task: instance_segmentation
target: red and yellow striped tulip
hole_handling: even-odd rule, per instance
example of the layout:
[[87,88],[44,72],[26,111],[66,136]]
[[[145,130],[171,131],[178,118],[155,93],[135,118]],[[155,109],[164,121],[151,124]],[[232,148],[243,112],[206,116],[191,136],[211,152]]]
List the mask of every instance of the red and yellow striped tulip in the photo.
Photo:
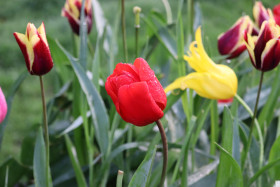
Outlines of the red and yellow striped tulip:
[[43,22],[37,30],[34,24],[28,23],[27,25],[26,32],[25,34],[14,32],[14,36],[24,56],[27,68],[30,74],[35,75],[39,75],[39,76],[43,75],[47,73],[51,70],[53,66],[53,62],[50,51],[46,36],[45,27]]
[[[82,5],[82,0],[66,0],[65,5],[61,12],[62,16],[67,18],[70,25],[72,29],[75,34],[79,35],[80,25],[80,16]],[[85,11],[84,9],[85,14],[85,18],[87,25],[87,32],[90,33],[92,26],[92,7],[91,0],[86,0],[85,3]]]
[[246,46],[245,46],[243,37],[245,31],[248,33],[252,33],[254,28],[253,29],[253,24],[249,16],[245,16],[240,18],[239,18],[233,26],[227,31],[221,34],[218,38],[218,49],[221,55],[228,55],[227,59],[231,59],[234,58],[238,56],[244,51],[246,50]]
[[260,1],[256,1],[258,2],[255,2],[255,4],[253,8],[253,16],[255,20],[256,24],[260,29],[262,24],[265,20],[274,19],[271,9],[266,9]]
[[280,27],[275,23],[274,19],[270,19],[269,21],[264,21],[262,24],[260,32],[258,36],[252,36],[249,34],[245,35],[246,46],[252,63],[255,68],[263,72],[271,70],[277,66],[279,64],[280,60]]

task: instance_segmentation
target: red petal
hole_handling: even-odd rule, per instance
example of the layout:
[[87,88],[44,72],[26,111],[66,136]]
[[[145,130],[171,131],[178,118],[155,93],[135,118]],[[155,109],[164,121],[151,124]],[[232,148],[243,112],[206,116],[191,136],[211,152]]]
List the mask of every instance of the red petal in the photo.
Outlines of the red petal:
[[13,33],[14,36],[21,50],[24,57],[27,68],[30,73],[30,62],[29,57],[27,51],[26,45],[23,43],[21,41],[18,37],[16,33]]
[[161,118],[164,114],[163,112],[158,106],[154,100],[149,90],[148,86],[146,82],[137,82],[130,85],[126,85],[121,87],[118,94],[120,111],[119,113],[124,120],[137,126],[144,126],[154,122]]
[[278,40],[271,49],[265,56],[262,63],[263,63],[262,66],[261,70],[264,71],[268,71],[273,69],[279,64],[280,60],[280,41]]
[[242,26],[242,20],[241,23],[237,24],[236,25],[236,26],[230,29],[226,32],[220,37],[219,36],[218,43],[218,49],[221,55],[227,55],[231,53],[233,48],[236,46],[240,38],[239,39],[240,33],[239,35],[241,24]]
[[67,17],[69,23],[74,33],[77,33],[75,34],[79,35],[79,21],[78,21],[74,18],[63,8],[64,16]]
[[138,71],[139,75],[141,81],[143,81],[147,82],[148,87],[151,94],[153,98],[158,105],[163,111],[166,106],[166,101],[167,103],[166,95],[162,86],[156,77],[153,71],[145,60],[141,58],[137,58],[134,63],[134,65]]
[[111,83],[110,78],[111,80],[111,76],[109,76],[106,81],[105,86],[105,88],[108,94],[111,98],[116,107],[117,112],[120,113],[119,108],[119,103],[117,95],[117,91],[113,86]]
[[266,24],[264,28],[260,34],[259,34],[257,42],[254,49],[255,56],[257,69],[260,69],[261,67],[261,56],[266,44],[269,40],[273,38],[273,35],[270,29],[269,24],[267,21],[266,23],[263,24]]
[[53,63],[49,48],[48,47],[43,41],[41,37],[40,40],[33,48],[34,52],[34,61],[32,67],[32,69],[30,73],[34,75],[43,75],[47,73],[52,69],[53,65]]

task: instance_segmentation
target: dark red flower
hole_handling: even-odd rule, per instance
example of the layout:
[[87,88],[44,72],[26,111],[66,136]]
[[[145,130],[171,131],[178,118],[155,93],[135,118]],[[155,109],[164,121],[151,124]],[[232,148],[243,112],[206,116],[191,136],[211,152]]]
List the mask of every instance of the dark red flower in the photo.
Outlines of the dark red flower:
[[137,58],[133,65],[121,63],[117,64],[115,70],[114,68],[113,74],[108,77],[105,84],[105,88],[107,92],[110,96],[114,103],[117,111],[124,120],[137,126],[144,126],[154,122],[162,118],[164,114],[163,111],[166,106],[167,98],[166,100],[166,95],[162,86],[151,69],[148,64],[145,60],[141,58]]

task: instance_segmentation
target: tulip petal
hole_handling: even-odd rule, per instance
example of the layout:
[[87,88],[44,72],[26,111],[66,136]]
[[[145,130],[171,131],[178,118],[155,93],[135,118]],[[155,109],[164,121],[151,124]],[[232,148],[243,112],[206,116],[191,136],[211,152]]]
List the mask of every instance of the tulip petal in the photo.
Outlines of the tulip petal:
[[182,86],[187,88],[187,87],[195,90],[200,96],[205,97],[211,99],[227,99],[231,98],[235,95],[236,91],[237,90],[233,89],[229,83],[232,80],[227,80],[223,77],[215,74],[207,73],[196,73],[196,72],[190,74],[186,76],[182,83]]
[[262,60],[260,61],[262,62],[261,66],[261,70],[264,71],[268,71],[274,68],[279,64],[280,58],[280,52],[279,54],[280,48],[280,43],[279,39],[273,39],[267,42],[264,50],[261,57]]
[[30,72],[32,68],[32,64],[34,60],[34,54],[33,50],[32,45],[28,40],[28,37],[27,39],[26,35],[19,33],[15,32],[14,35],[15,38],[22,52],[22,53],[24,56],[26,64],[27,67],[29,72]]
[[139,75],[140,81],[144,81],[147,83],[149,90],[153,98],[158,105],[163,111],[164,109],[167,101],[165,93],[160,83],[156,77],[153,70],[149,67],[148,63],[143,59],[141,58],[137,58],[134,63],[134,65],[138,71]]
[[119,89],[118,97],[119,99],[119,109],[120,109],[119,113],[124,120],[137,126],[143,126],[152,123],[157,120],[161,118],[164,114],[160,107],[157,105],[152,96],[149,90],[148,86],[146,82],[137,82],[132,84],[123,86]]
[[4,120],[7,113],[7,105],[5,97],[1,89],[1,86],[0,88],[0,124],[1,124],[3,120]]

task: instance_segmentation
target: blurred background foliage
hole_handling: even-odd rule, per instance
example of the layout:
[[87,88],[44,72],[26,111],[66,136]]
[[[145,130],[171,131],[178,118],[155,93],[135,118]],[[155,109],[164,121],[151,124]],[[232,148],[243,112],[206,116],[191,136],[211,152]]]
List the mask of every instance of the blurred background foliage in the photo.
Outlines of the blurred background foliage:
[[[64,5],[65,1],[49,0],[13,0],[5,1],[1,0],[0,4],[0,85],[4,93],[7,94],[13,83],[22,72],[27,71],[24,63],[24,59],[13,36],[13,32],[17,32],[24,33],[27,23],[32,22],[38,27],[42,21],[45,23],[47,35],[57,39],[67,50],[71,51],[72,33],[66,18],[61,17],[61,9]],[[11,113],[4,137],[3,144],[0,156],[0,165],[9,155],[19,159],[21,145],[25,134],[27,134],[39,124],[41,120],[41,106],[39,80],[29,75],[21,86],[14,99]],[[227,30],[242,15],[247,14],[252,18],[252,0],[195,0],[196,5],[201,9],[203,36],[206,49],[212,58],[218,55],[217,44],[217,38],[219,34]],[[133,54],[134,48],[134,18],[132,10],[134,6],[141,6],[143,15],[147,16],[152,11],[157,11],[165,15],[164,5],[161,0],[126,0],[126,16],[127,36],[129,56],[129,62],[132,63],[134,58]],[[99,0],[110,25],[114,25],[115,17],[120,8],[118,0]],[[57,91],[54,73],[49,73],[46,77],[46,92],[47,99],[53,97],[55,92]],[[159,46],[150,58],[149,62],[157,74],[161,70],[154,64],[160,64],[161,58],[164,58],[162,46]],[[141,20],[141,26],[139,40],[139,44],[142,48],[147,38],[147,31],[145,23]],[[172,10],[174,23],[177,16],[177,8],[178,0],[171,0],[170,3]],[[95,45],[97,32],[94,28],[89,37],[94,46]],[[273,7],[276,1],[270,0],[263,1],[264,7]],[[123,61],[122,49],[119,49],[118,57],[116,58],[115,63]],[[121,46],[121,34],[119,31],[119,37],[118,46]],[[187,26],[187,21],[183,17],[183,23]],[[186,9],[184,9],[183,15],[186,15]]]

